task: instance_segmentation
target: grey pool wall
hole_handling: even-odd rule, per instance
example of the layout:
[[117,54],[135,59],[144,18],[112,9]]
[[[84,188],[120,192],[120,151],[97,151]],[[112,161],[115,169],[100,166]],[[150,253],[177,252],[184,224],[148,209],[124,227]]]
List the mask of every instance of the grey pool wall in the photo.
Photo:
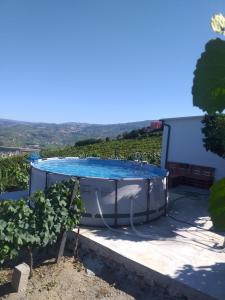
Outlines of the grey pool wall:
[[[93,226],[105,226],[102,220],[98,207],[96,199],[96,191],[97,191],[99,203],[102,210],[103,216],[108,225],[118,227],[116,226],[130,225],[130,213],[131,197],[133,200],[133,218],[134,224],[149,222],[165,214],[167,206],[168,193],[167,182],[167,175],[148,178],[141,178],[109,179],[101,178],[79,177],[81,197],[84,203],[85,213],[82,218],[81,223],[82,225]],[[68,179],[76,176],[72,176],[49,172],[41,170],[35,167],[31,167],[30,188],[30,194],[31,194],[38,190],[43,190],[48,187],[57,182]]]

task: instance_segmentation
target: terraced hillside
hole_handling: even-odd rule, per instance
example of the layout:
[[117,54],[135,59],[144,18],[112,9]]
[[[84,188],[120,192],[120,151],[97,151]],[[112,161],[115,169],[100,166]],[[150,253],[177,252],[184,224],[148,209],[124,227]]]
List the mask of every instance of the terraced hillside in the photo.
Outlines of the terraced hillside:
[[100,143],[83,146],[79,146],[67,147],[55,150],[44,150],[40,153],[45,157],[66,156],[77,156],[84,157],[91,156],[105,158],[115,158],[115,157],[123,159],[137,159],[149,161],[151,163],[159,165],[160,164],[161,150],[161,136],[153,136],[148,138],[138,139],[132,139],[128,140],[124,139],[120,140],[105,141]]

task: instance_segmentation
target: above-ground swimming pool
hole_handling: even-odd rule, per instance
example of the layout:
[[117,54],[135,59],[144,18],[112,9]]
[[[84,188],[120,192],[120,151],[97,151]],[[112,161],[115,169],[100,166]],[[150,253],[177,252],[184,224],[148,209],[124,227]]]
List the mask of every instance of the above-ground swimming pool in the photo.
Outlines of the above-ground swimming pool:
[[71,177],[77,177],[80,182],[80,187],[81,197],[84,202],[85,212],[81,221],[82,225],[95,226],[104,226],[104,221],[111,226],[130,225],[130,215],[132,214],[134,224],[148,222],[159,217],[165,213],[167,204],[167,171],[152,165],[132,161],[118,160],[107,160],[92,158],[82,159],[71,157],[73,158],[51,158],[42,160],[40,159],[31,163],[30,194],[38,190],[42,190],[56,182],[69,179]]

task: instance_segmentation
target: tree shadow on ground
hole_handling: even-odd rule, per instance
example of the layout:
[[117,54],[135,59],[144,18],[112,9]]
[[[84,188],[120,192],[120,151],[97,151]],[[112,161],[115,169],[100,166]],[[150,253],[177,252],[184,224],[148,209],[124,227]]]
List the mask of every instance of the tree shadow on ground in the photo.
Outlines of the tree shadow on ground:
[[196,267],[194,269],[192,265],[185,265],[176,272],[175,277],[177,279],[184,284],[188,284],[197,289],[202,291],[207,294],[209,294],[216,298],[221,299],[225,299],[225,291],[224,287],[225,279],[225,263],[216,263],[213,265],[208,265]]

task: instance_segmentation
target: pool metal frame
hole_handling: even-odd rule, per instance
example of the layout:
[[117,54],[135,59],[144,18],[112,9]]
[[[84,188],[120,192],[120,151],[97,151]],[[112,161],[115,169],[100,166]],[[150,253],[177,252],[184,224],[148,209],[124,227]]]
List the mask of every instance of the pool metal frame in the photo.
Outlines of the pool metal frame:
[[[131,214],[127,213],[118,213],[118,183],[119,181],[123,181],[130,180],[128,181],[137,180],[142,180],[147,182],[147,195],[146,199],[147,199],[146,211],[133,213],[133,218],[137,217],[146,216],[146,220],[141,223],[147,223],[151,222],[150,215],[158,212],[165,211],[157,217],[153,219],[158,219],[161,215],[167,215],[168,203],[168,173],[167,171],[165,176],[160,176],[161,178],[165,178],[166,180],[165,199],[164,205],[163,205],[158,208],[154,210],[150,210],[151,200],[150,192],[150,188],[151,178],[127,178],[120,179],[104,178],[106,180],[113,181],[115,182],[115,192],[114,213],[112,214],[103,214],[104,219],[114,219],[114,223],[111,227],[117,227],[122,225],[118,225],[118,219],[123,218],[129,218]],[[42,170],[35,167],[31,165],[30,172],[29,197],[31,193],[32,170],[35,169],[46,173],[45,178],[45,189],[48,188],[48,175],[51,174],[59,175],[63,175],[67,176],[71,178],[76,178],[80,183],[80,179],[104,179],[102,178],[96,177],[79,176],[67,175],[59,173],[51,172]],[[93,218],[91,213],[83,213],[83,217]],[[94,215],[94,217],[98,219],[102,218],[100,214],[99,213]]]

